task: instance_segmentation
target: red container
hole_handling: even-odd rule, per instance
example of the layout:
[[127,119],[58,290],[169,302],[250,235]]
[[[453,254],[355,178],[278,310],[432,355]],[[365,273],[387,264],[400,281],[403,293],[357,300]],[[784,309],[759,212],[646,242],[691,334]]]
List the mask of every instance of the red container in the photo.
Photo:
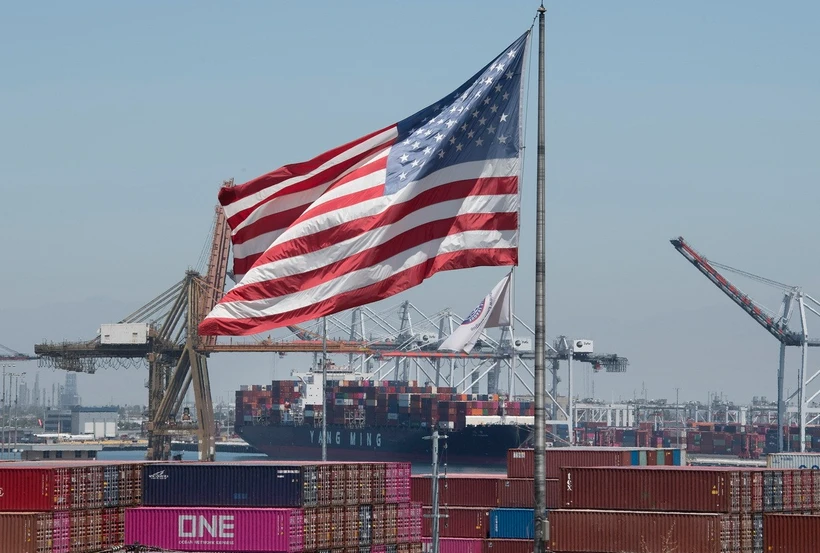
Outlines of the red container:
[[53,530],[52,521],[52,515],[48,513],[1,513],[0,518],[0,552],[7,553],[49,553],[53,552],[52,543]]
[[742,473],[751,475],[750,471],[683,467],[578,467],[561,469],[560,508],[623,510],[732,513],[752,511],[751,499],[752,487],[741,477]]
[[[739,550],[739,516],[728,514],[640,512],[573,510],[553,510],[548,513],[550,528],[550,550],[565,553],[588,552],[604,553],[677,551],[688,553],[719,553]],[[733,529],[737,529],[738,539],[733,540]]]
[[[550,448],[545,453],[546,479],[560,479],[560,467],[607,466],[621,466],[630,464],[630,450],[607,447],[596,448],[590,447],[581,447],[577,448]],[[507,469],[507,475],[511,478],[534,478],[534,451],[530,449],[508,450]]]
[[482,553],[532,553],[533,549],[533,540],[509,539],[488,539],[483,541],[483,546]]
[[[439,553],[482,553],[482,551],[484,540],[479,539],[446,538],[440,538],[439,543]],[[423,543],[428,546],[432,543],[431,538],[423,538]]]
[[[126,510],[126,542],[180,551],[208,552],[215,551],[271,552],[294,553],[304,549],[303,517],[301,509],[170,508],[134,508]],[[336,542],[342,548],[342,542]]]
[[[485,538],[489,531],[489,509],[473,508],[463,508],[456,507],[440,509],[440,514],[448,517],[440,519],[440,536],[451,538]],[[428,516],[424,516],[423,521],[422,535],[429,538],[432,534],[432,519]],[[431,515],[431,508],[424,508],[424,514]]]
[[767,553],[817,553],[820,548],[820,515],[774,514],[765,514],[763,521],[763,538],[764,546],[763,550]]
[[[473,507],[498,507],[497,484],[500,479],[499,475],[453,475],[439,480],[439,505]],[[426,476],[413,476],[411,482],[411,495],[412,501],[421,503],[428,506],[432,504],[432,481],[430,475]]]
[[[497,488],[498,506],[506,508],[534,508],[534,479],[518,479],[506,478],[500,479],[497,483]],[[546,508],[550,509],[560,507],[560,480],[554,479],[550,479],[546,481]]]

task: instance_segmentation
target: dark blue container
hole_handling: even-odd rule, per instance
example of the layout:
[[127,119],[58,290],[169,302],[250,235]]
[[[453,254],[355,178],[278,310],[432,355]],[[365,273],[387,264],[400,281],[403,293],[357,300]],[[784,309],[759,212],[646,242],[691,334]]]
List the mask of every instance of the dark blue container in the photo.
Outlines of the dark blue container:
[[534,539],[534,509],[526,509],[498,508],[490,510],[489,526],[489,537],[500,539]]
[[245,465],[218,463],[154,463],[143,466],[143,506],[277,507],[298,507],[315,505],[315,480],[311,475],[316,473],[316,467],[308,465],[285,465],[261,464]]

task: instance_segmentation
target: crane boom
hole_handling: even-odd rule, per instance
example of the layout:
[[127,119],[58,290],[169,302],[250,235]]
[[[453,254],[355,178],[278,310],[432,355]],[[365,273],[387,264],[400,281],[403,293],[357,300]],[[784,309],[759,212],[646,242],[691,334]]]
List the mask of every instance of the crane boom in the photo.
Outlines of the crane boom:
[[776,319],[770,315],[750,297],[744,293],[722,275],[709,261],[690,246],[681,236],[670,241],[677,251],[691,263],[758,323],[783,344],[789,346],[801,346],[804,340],[802,335],[789,329],[780,318]]

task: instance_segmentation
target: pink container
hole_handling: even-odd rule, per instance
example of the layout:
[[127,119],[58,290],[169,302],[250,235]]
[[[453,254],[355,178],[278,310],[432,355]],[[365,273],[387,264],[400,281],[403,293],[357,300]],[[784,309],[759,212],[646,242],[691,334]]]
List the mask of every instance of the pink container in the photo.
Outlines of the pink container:
[[[440,538],[439,543],[439,549],[440,553],[482,553],[483,539],[441,538]],[[430,537],[423,538],[423,542],[426,546],[430,546],[432,542]]]
[[304,546],[304,523],[302,511],[298,509],[194,508],[132,508],[126,510],[125,540],[129,545],[134,543],[178,551],[213,552],[231,551],[236,552],[269,552],[294,553],[302,550]]

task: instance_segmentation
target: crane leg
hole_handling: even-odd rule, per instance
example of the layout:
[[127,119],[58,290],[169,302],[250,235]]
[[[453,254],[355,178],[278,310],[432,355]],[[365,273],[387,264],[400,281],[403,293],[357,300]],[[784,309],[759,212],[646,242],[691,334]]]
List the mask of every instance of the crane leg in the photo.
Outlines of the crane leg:
[[778,429],[777,436],[778,442],[776,451],[780,452],[784,451],[783,444],[783,428],[785,423],[784,386],[784,376],[785,368],[786,346],[781,341],[780,348],[779,364],[777,376],[777,413]]

